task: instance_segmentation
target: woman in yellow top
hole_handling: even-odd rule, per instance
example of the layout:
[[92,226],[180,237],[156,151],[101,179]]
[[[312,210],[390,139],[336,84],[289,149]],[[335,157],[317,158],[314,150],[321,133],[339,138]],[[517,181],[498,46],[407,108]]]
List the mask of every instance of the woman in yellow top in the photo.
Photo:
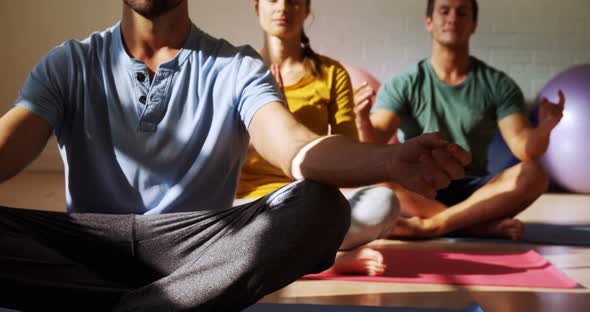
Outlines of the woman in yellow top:
[[[345,69],[336,61],[324,56],[316,54],[311,48],[309,40],[303,29],[304,22],[310,11],[310,0],[254,0],[255,10],[264,33],[264,45],[259,52],[266,63],[270,65],[280,85],[284,90],[289,109],[301,123],[319,135],[332,134],[344,135],[359,140],[355,122],[353,92],[349,76]],[[352,211],[351,226],[337,255],[333,266],[330,270],[339,273],[357,273],[373,275],[381,275],[385,268],[381,254],[375,250],[361,246],[375,239],[387,236],[391,233],[399,212],[399,205],[392,191],[382,187],[368,187],[347,192]],[[292,182],[279,168],[274,167],[263,159],[259,154],[251,150],[243,166],[236,196],[238,204],[264,196]]]

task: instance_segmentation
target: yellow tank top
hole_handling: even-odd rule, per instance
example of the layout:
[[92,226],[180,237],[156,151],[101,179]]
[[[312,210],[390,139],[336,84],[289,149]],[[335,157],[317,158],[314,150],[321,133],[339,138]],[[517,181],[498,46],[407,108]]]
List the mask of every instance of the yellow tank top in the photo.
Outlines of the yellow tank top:
[[[285,87],[285,95],[289,109],[298,121],[319,135],[334,134],[341,134],[359,140],[355,122],[353,92],[349,76],[345,69],[338,62],[324,56],[320,56],[322,63],[322,78],[310,76],[305,77],[295,84]],[[282,171],[266,161],[255,151],[251,151],[243,164],[237,191],[236,198],[254,198],[261,197],[293,181],[284,175]]]

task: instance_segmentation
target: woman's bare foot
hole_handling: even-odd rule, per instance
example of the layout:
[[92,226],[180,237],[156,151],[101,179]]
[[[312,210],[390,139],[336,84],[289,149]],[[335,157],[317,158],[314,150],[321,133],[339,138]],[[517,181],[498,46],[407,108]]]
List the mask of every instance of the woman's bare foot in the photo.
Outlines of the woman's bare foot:
[[341,251],[337,253],[333,266],[326,271],[327,273],[344,274],[359,274],[371,276],[378,276],[384,274],[386,267],[384,263],[383,256],[379,251],[368,247],[360,247],[350,251]]
[[463,231],[462,232],[466,234],[481,237],[493,237],[504,238],[514,240],[518,240],[522,239],[524,232],[524,224],[520,220],[513,218],[508,218],[500,220],[477,225]]

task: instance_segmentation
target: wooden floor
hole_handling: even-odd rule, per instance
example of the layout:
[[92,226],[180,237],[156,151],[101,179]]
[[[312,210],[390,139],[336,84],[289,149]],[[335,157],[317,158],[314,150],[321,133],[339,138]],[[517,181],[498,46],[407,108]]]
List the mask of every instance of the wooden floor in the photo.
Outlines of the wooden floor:
[[[590,311],[590,247],[547,246],[516,243],[498,243],[431,241],[411,242],[389,241],[379,241],[374,244],[389,248],[432,249],[454,251],[504,251],[509,252],[532,249],[537,251],[579,284],[578,288],[570,290],[471,286],[444,286],[438,285],[327,281],[298,281],[264,298],[262,302],[277,303],[300,303],[431,308],[463,309],[471,302],[479,303],[485,312],[562,311]],[[0,205],[15,207],[24,207],[48,210],[63,211],[65,206],[63,176],[55,173],[26,173],[0,185]],[[590,195],[545,194],[520,216],[523,221],[590,225]]]

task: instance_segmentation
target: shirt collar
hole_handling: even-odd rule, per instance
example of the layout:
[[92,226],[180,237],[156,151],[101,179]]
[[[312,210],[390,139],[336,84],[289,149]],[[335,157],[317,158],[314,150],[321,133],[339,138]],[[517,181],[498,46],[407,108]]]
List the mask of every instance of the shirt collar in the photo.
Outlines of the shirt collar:
[[[145,64],[141,61],[131,57],[125,50],[123,43],[123,38],[122,38],[120,22],[112,27],[113,38],[111,44],[111,51],[115,57],[114,61],[123,65],[123,66],[135,69],[141,69],[145,68]],[[172,59],[160,65],[161,68],[172,69],[176,68],[181,65],[186,61],[192,50],[197,49],[197,41],[201,32],[195,25],[191,23],[191,28],[188,36],[178,54]]]

